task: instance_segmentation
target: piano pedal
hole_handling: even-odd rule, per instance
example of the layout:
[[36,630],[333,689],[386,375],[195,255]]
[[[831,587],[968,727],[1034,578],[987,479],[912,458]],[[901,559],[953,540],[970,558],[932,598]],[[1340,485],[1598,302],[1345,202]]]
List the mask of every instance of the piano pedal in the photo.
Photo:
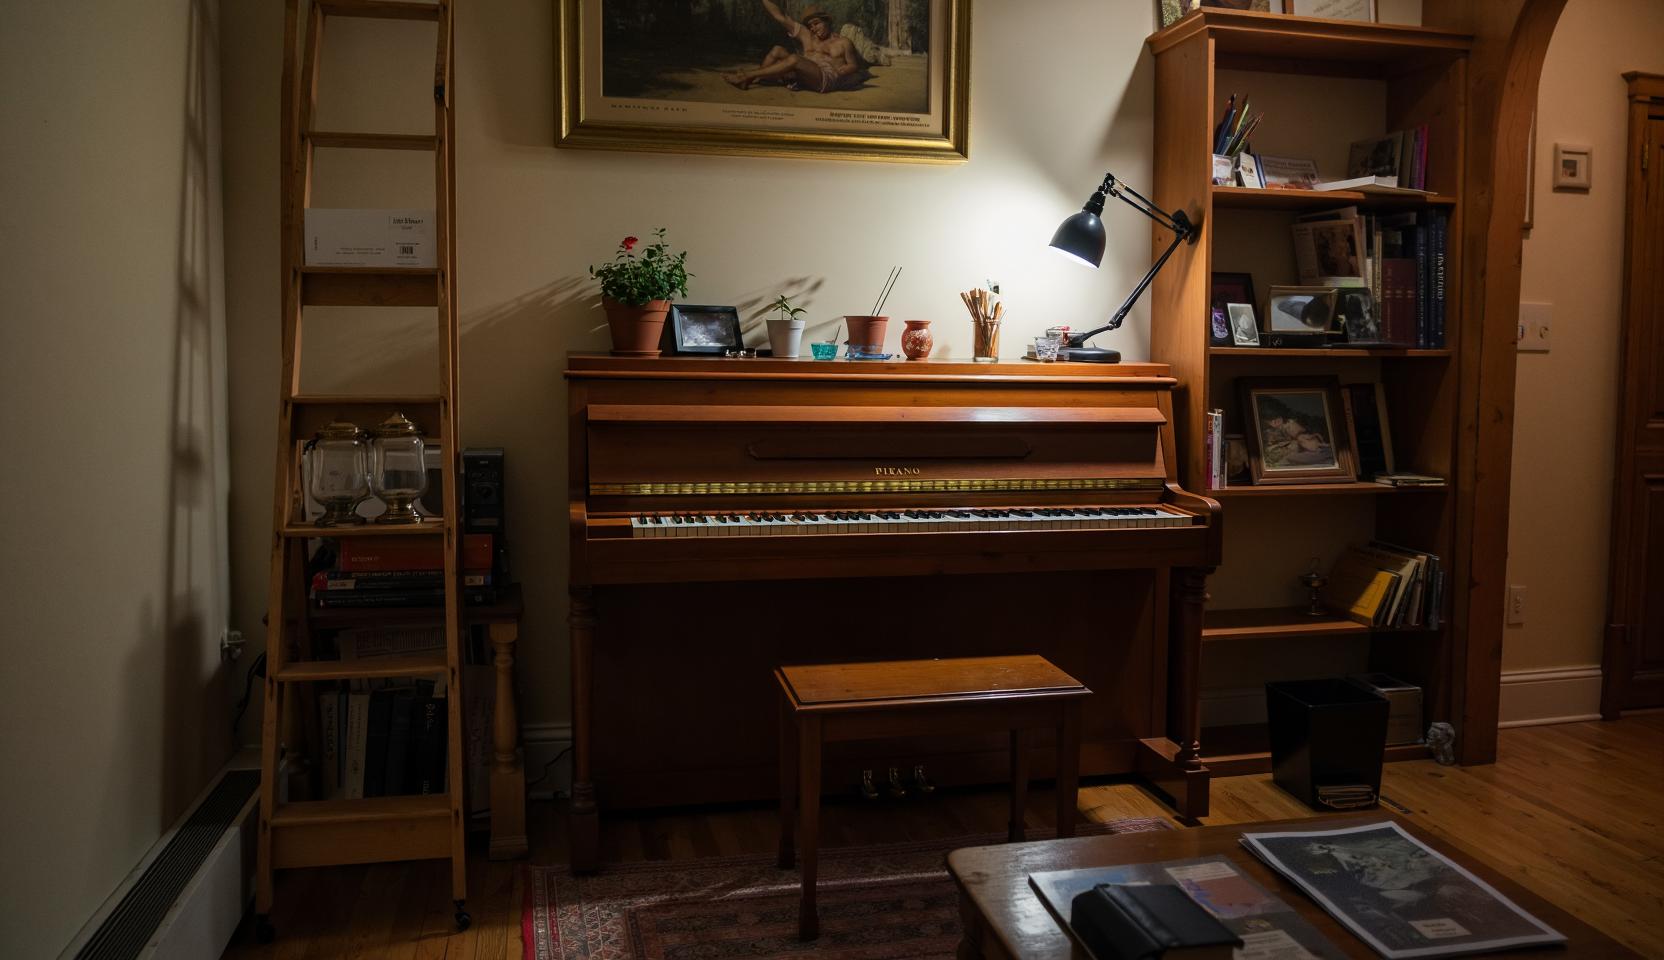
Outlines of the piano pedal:
[[888,785],[887,794],[893,799],[901,799],[907,797],[907,791],[901,780],[899,768],[891,766],[888,771]]
[[875,801],[880,797],[874,782],[872,769],[863,769],[859,789],[861,797],[867,801]]
[[913,777],[914,787],[917,793],[922,796],[928,796],[934,792],[935,787],[926,777],[923,764],[916,764],[913,769]]

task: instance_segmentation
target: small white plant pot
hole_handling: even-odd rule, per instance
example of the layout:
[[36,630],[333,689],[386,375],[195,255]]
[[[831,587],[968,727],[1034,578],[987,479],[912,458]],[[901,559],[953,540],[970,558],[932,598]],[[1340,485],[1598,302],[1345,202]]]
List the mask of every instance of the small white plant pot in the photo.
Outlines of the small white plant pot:
[[806,320],[799,318],[772,316],[767,319],[767,327],[772,355],[777,358],[799,358],[802,335],[806,326]]

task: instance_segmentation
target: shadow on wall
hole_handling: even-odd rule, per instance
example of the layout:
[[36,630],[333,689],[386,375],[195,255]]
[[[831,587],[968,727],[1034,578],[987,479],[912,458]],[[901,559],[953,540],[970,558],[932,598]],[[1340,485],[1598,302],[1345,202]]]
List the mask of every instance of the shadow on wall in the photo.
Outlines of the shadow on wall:
[[[171,379],[168,494],[164,509],[166,536],[160,619],[150,610],[141,611],[141,629],[153,636],[158,633],[163,690],[158,698],[148,690],[132,710],[163,710],[163,756],[159,765],[163,828],[181,813],[232,752],[227,673],[218,661],[218,629],[225,622],[229,572],[226,508],[223,315],[216,309],[216,230],[211,110],[218,27],[208,0],[193,0],[189,8],[184,106],[184,139],[177,245],[177,297]],[[135,674],[142,676],[155,667],[133,664]]]

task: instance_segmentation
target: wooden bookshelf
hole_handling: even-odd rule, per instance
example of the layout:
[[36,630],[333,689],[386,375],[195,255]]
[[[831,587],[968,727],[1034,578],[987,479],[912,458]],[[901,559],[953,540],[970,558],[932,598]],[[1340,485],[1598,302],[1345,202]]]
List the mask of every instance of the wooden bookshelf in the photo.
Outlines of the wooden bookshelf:
[[[1217,498],[1226,508],[1286,513],[1291,523],[1331,523],[1337,514],[1356,519],[1346,529],[1368,528],[1375,537],[1439,555],[1447,572],[1461,569],[1455,525],[1460,397],[1473,386],[1462,382],[1462,317],[1464,184],[1471,37],[1451,30],[1349,21],[1334,21],[1207,8],[1148,38],[1156,73],[1155,183],[1152,198],[1163,210],[1183,209],[1199,227],[1198,241],[1177,250],[1152,285],[1151,359],[1167,363],[1186,388],[1175,402],[1176,453],[1182,485]],[[1298,279],[1252,244],[1291,243],[1289,226],[1303,213],[1347,206],[1378,212],[1437,212],[1449,218],[1445,346],[1436,349],[1339,347],[1306,349],[1211,346],[1207,334],[1212,273],[1250,271],[1261,302],[1271,284],[1296,284]],[[1428,130],[1427,195],[1253,189],[1213,185],[1211,135],[1230,92],[1216,76],[1220,69],[1264,74],[1279,103],[1299,105],[1309,75],[1351,77],[1379,85],[1380,96],[1359,97],[1378,117],[1347,117],[1341,147],[1372,126],[1378,135],[1425,124]],[[1328,375],[1350,382],[1378,379],[1383,385],[1396,469],[1446,478],[1443,487],[1398,488],[1370,482],[1246,485],[1208,491],[1204,419],[1209,409],[1225,409],[1227,433],[1244,433],[1236,408],[1239,377]],[[1276,644],[1346,640],[1357,644],[1357,671],[1382,670],[1421,687],[1428,721],[1451,719],[1458,661],[1449,630],[1380,631],[1337,617],[1309,618],[1279,593],[1264,609],[1208,610],[1202,637],[1217,656],[1223,643],[1264,643],[1266,663],[1282,658],[1288,671],[1299,654],[1278,651]],[[1264,724],[1236,730],[1205,728],[1201,741],[1205,760],[1216,774],[1269,769]],[[1332,113],[1268,115],[1254,138],[1255,153],[1309,157],[1308,151],[1280,148],[1277,138],[1334,122]],[[1227,561],[1212,577],[1214,584],[1252,583],[1254,566],[1277,554],[1278,544],[1227,544]],[[1312,497],[1326,500],[1325,509],[1307,512],[1283,507]],[[1389,760],[1426,754],[1419,748],[1388,750]],[[1254,681],[1292,679],[1269,669]],[[1322,528],[1300,531],[1301,538],[1323,538]],[[1446,589],[1446,620],[1457,590]]]

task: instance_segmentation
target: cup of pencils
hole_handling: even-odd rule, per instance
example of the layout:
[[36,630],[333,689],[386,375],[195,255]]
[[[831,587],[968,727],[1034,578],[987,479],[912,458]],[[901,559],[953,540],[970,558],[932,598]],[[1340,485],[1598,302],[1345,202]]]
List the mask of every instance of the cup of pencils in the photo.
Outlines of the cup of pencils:
[[973,321],[973,362],[997,362],[999,357],[999,335],[1003,312],[1003,304],[994,301],[994,297],[988,289],[979,288],[960,293]]

